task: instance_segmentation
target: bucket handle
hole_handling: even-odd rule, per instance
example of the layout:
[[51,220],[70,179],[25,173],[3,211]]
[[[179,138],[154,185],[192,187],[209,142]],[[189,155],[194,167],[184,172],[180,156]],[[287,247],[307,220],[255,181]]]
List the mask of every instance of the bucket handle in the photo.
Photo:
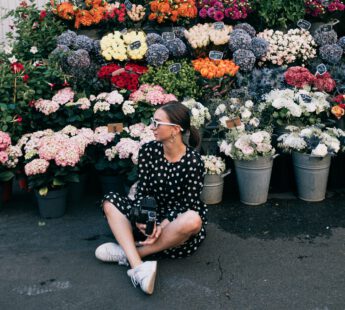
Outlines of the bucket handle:
[[231,169],[228,169],[225,173],[221,174],[222,179],[223,178],[230,174],[231,173]]

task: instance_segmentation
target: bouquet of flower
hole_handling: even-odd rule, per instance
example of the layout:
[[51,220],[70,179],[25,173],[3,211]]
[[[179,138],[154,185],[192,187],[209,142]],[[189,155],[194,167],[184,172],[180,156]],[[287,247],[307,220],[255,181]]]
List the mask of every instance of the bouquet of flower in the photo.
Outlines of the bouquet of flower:
[[197,8],[194,0],[186,0],[182,1],[178,0],[154,0],[149,3],[150,8],[149,21],[157,21],[158,23],[162,23],[170,21],[173,22],[177,22],[188,23],[190,19],[194,19],[197,15]]
[[345,136],[344,132],[340,130],[327,129],[323,130],[320,128],[315,126],[303,127],[301,128],[293,126],[289,126],[285,128],[291,132],[284,134],[278,137],[278,147],[282,149],[284,152],[288,152],[295,151],[303,153],[310,154],[316,157],[324,157],[329,154],[329,155],[333,155],[337,153],[340,149],[340,142],[338,136]]
[[194,99],[186,99],[181,103],[183,104],[190,109],[191,113],[191,125],[198,129],[204,126],[206,122],[211,120],[211,116],[209,112],[208,108],[207,108],[199,102],[198,102]]
[[0,182],[5,182],[10,180],[14,177],[15,173],[14,171],[17,166],[19,159],[22,155],[21,149],[17,146],[13,146],[9,134],[2,131],[0,131]]
[[116,174],[126,175],[129,181],[134,181],[136,177],[136,166],[138,162],[138,156],[140,147],[145,143],[154,140],[154,136],[152,130],[147,126],[141,123],[139,123],[128,127],[130,128],[125,127],[122,132],[109,133],[107,127],[99,127],[95,129],[95,134],[93,156],[95,160],[95,165],[96,169],[104,174],[110,175],[115,173]]
[[230,25],[226,25],[221,29],[216,29],[214,25],[209,23],[204,24],[198,24],[184,31],[184,35],[193,49],[199,49],[204,48],[211,44],[217,45],[223,45],[228,43],[233,27]]
[[235,0],[231,1],[225,0],[197,0],[197,5],[199,9],[199,17],[203,19],[210,19],[218,22],[222,21],[227,18],[233,20],[247,19],[249,12],[250,14],[253,10],[251,1],[247,0]]
[[208,58],[200,58],[193,60],[192,61],[192,62],[194,69],[200,73],[202,77],[209,79],[216,78],[221,78],[227,75],[234,77],[239,69],[238,65],[237,67],[234,62],[230,60],[211,60],[211,59],[207,57]]
[[328,95],[322,92],[315,92],[304,90],[299,90],[285,89],[283,90],[274,90],[265,95],[265,101],[260,104],[259,111],[265,114],[271,115],[271,122],[276,125],[280,126],[292,124],[299,125],[314,124],[319,123],[330,107],[328,100],[327,102]]
[[[132,119],[132,122],[140,122],[148,125],[150,120],[158,106],[165,104],[172,101],[177,101],[177,98],[172,94],[168,94],[160,85],[156,85],[142,84],[139,89],[131,94],[127,103],[126,108],[124,105],[124,111],[126,110],[125,114],[130,115]],[[129,113],[132,106],[132,113]]]
[[261,63],[270,62],[276,65],[290,64],[299,61],[302,63],[304,63],[316,56],[316,44],[314,40],[309,31],[302,29],[291,29],[285,34],[280,31],[268,30],[268,29],[258,34],[258,37],[262,38],[269,42],[268,52],[261,59]]
[[344,11],[345,9],[345,5],[342,0],[325,1],[315,0],[305,0],[305,8],[306,14],[308,14],[315,17],[322,16],[328,13],[332,13],[338,11]]
[[225,171],[226,167],[224,160],[220,157],[219,157],[212,155],[205,155],[201,156],[202,161],[203,160],[205,168],[205,173],[215,175],[213,174],[219,175],[223,173]]
[[106,4],[103,19],[103,21],[111,22],[113,24],[119,26],[123,24],[126,20],[126,9],[125,4],[115,1],[116,2],[109,4],[111,3]]
[[331,75],[327,72],[321,75],[322,74],[317,73],[314,75],[307,69],[303,67],[289,67],[287,71],[285,72],[284,76],[287,84],[299,88],[304,88],[309,86],[313,86],[320,91],[331,92],[336,88],[336,82],[332,79]]
[[260,123],[258,112],[257,112],[253,102],[250,99],[244,102],[238,98],[231,98],[225,103],[220,103],[214,111],[214,115],[217,117],[221,127],[226,128],[230,128],[234,127],[241,128],[247,127],[247,129],[254,129],[259,127]]
[[146,7],[140,4],[132,4],[132,6],[131,10],[127,10],[127,14],[129,18],[132,22],[138,22],[144,19],[146,12]]
[[262,130],[252,132],[248,132],[241,128],[238,129],[234,128],[227,132],[224,140],[219,141],[219,147],[221,152],[235,160],[253,160],[262,157],[271,156],[275,154],[275,150],[271,143],[271,132]]
[[97,74],[99,79],[109,80],[116,88],[126,90],[130,92],[137,90],[139,86],[139,77],[143,74],[147,72],[147,68],[148,67],[132,63],[128,63],[123,67],[116,64],[109,64],[101,67]]
[[178,72],[172,72],[170,67],[176,63],[170,60],[165,63],[161,66],[157,68],[156,67],[148,66],[149,69],[147,73],[143,74],[140,78],[140,82],[150,84],[159,85],[164,88],[166,92],[174,95],[181,100],[187,97],[194,98],[198,98],[202,96],[202,92],[197,82],[196,77],[196,73],[194,69],[188,60],[183,59],[179,60],[181,68]]
[[102,126],[106,125],[110,123],[118,122],[122,122],[124,117],[122,110],[122,105],[124,101],[124,97],[116,90],[109,93],[104,92],[99,94],[96,96],[90,96],[90,100],[92,103],[94,115],[94,126]]
[[105,13],[107,9],[107,2],[103,0],[85,0],[80,6],[76,6],[74,1],[66,1],[56,5],[54,0],[52,3],[52,10],[56,15],[65,20],[70,21],[74,21],[74,26],[77,30],[81,26],[87,27],[93,25],[99,24],[103,19]]
[[331,108],[331,113],[339,120],[344,116],[345,112],[345,95],[343,94],[341,94],[337,96],[333,98],[332,97],[332,102],[336,104]]
[[101,49],[101,53],[104,58],[109,61],[113,59],[116,60],[123,61],[128,59],[137,60],[143,59],[147,50],[146,37],[144,31],[130,31],[123,33],[119,31],[115,31],[114,33],[110,33],[102,38],[100,42]]
[[92,130],[87,128],[77,129],[72,126],[68,127],[58,132],[55,132],[49,129],[24,135],[17,144],[24,154],[24,167],[25,173],[28,177],[29,184],[29,188],[37,189],[42,196],[46,195],[49,190],[60,188],[71,182],[78,182],[79,178],[78,173],[86,156],[86,149],[89,144],[93,142],[93,134]]

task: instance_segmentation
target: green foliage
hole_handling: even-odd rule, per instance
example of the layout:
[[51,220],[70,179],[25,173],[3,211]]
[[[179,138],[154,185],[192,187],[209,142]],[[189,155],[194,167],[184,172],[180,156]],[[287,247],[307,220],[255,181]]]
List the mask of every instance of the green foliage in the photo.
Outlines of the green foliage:
[[181,69],[177,74],[170,72],[169,67],[176,62],[172,61],[168,61],[162,66],[158,68],[150,66],[148,66],[149,69],[147,73],[146,73],[140,77],[140,82],[143,83],[153,84],[162,86],[167,93],[171,93],[175,95],[178,99],[182,100],[182,99],[187,97],[199,99],[202,94],[200,86],[197,84],[197,80],[195,71],[189,60],[179,60],[179,63],[181,63]]
[[304,0],[257,0],[257,14],[262,20],[266,27],[271,28],[287,29],[288,25],[295,23],[300,19],[304,18],[305,11]]
[[[30,0],[31,3],[27,6],[19,6],[15,9],[9,12],[6,17],[11,17],[16,30],[16,35],[10,32],[6,35],[10,39],[15,39],[14,46],[14,53],[16,57],[22,60],[36,60],[44,58],[45,59],[56,46],[56,37],[62,33],[66,28],[62,22],[52,17],[53,13],[45,10],[44,13],[37,8],[34,0]],[[37,53],[31,53],[30,50],[33,46],[37,47]],[[43,17],[45,13],[47,16]]]

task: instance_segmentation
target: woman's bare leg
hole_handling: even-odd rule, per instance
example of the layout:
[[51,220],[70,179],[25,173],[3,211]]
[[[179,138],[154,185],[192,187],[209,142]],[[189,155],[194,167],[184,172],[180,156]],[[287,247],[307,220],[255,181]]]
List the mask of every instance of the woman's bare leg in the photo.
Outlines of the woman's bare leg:
[[186,241],[193,235],[197,234],[200,230],[202,225],[202,221],[200,217],[197,212],[190,210],[180,215],[173,221],[166,225],[162,231],[161,235],[155,243],[151,245],[147,245],[137,248],[137,250],[141,258],[171,248],[176,247],[182,244]]
[[108,223],[116,239],[126,254],[128,260],[132,268],[134,268],[141,264],[142,262],[140,255],[139,255],[136,247],[132,229],[131,225],[129,221],[124,214],[121,213],[116,207],[116,206],[108,201],[103,202],[103,209],[108,221]]

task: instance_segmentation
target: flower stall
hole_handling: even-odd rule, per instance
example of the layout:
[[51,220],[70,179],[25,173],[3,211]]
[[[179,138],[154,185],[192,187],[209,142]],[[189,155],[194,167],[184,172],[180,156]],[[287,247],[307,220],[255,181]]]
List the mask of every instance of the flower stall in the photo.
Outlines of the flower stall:
[[[36,191],[38,199],[47,199],[62,192],[60,213],[46,215],[47,205],[41,212],[43,216],[59,216],[63,214],[67,191],[92,170],[98,175],[104,191],[111,189],[126,193],[136,181],[138,151],[141,145],[154,139],[149,124],[155,110],[168,102],[181,101],[190,111],[192,125],[198,129],[203,139],[197,150],[202,153],[205,164],[205,185],[217,177],[221,187],[237,182],[242,202],[252,205],[264,203],[271,188],[270,181],[272,172],[273,183],[287,177],[282,167],[288,167],[286,160],[294,163],[298,197],[310,201],[323,200],[326,194],[329,165],[339,165],[339,161],[330,160],[330,155],[344,158],[345,76],[345,4],[343,0],[325,1],[259,0],[113,0],[47,1],[45,8],[39,9],[32,0],[23,0],[17,8],[7,13],[13,24],[13,31],[7,34],[7,40],[0,49],[0,189],[16,176],[26,177],[29,190]],[[301,173],[301,165],[326,162],[322,178]],[[316,179],[324,181],[317,189],[320,196],[316,197],[300,188]],[[235,167],[234,173],[223,182],[225,175],[225,162],[227,167]]]

